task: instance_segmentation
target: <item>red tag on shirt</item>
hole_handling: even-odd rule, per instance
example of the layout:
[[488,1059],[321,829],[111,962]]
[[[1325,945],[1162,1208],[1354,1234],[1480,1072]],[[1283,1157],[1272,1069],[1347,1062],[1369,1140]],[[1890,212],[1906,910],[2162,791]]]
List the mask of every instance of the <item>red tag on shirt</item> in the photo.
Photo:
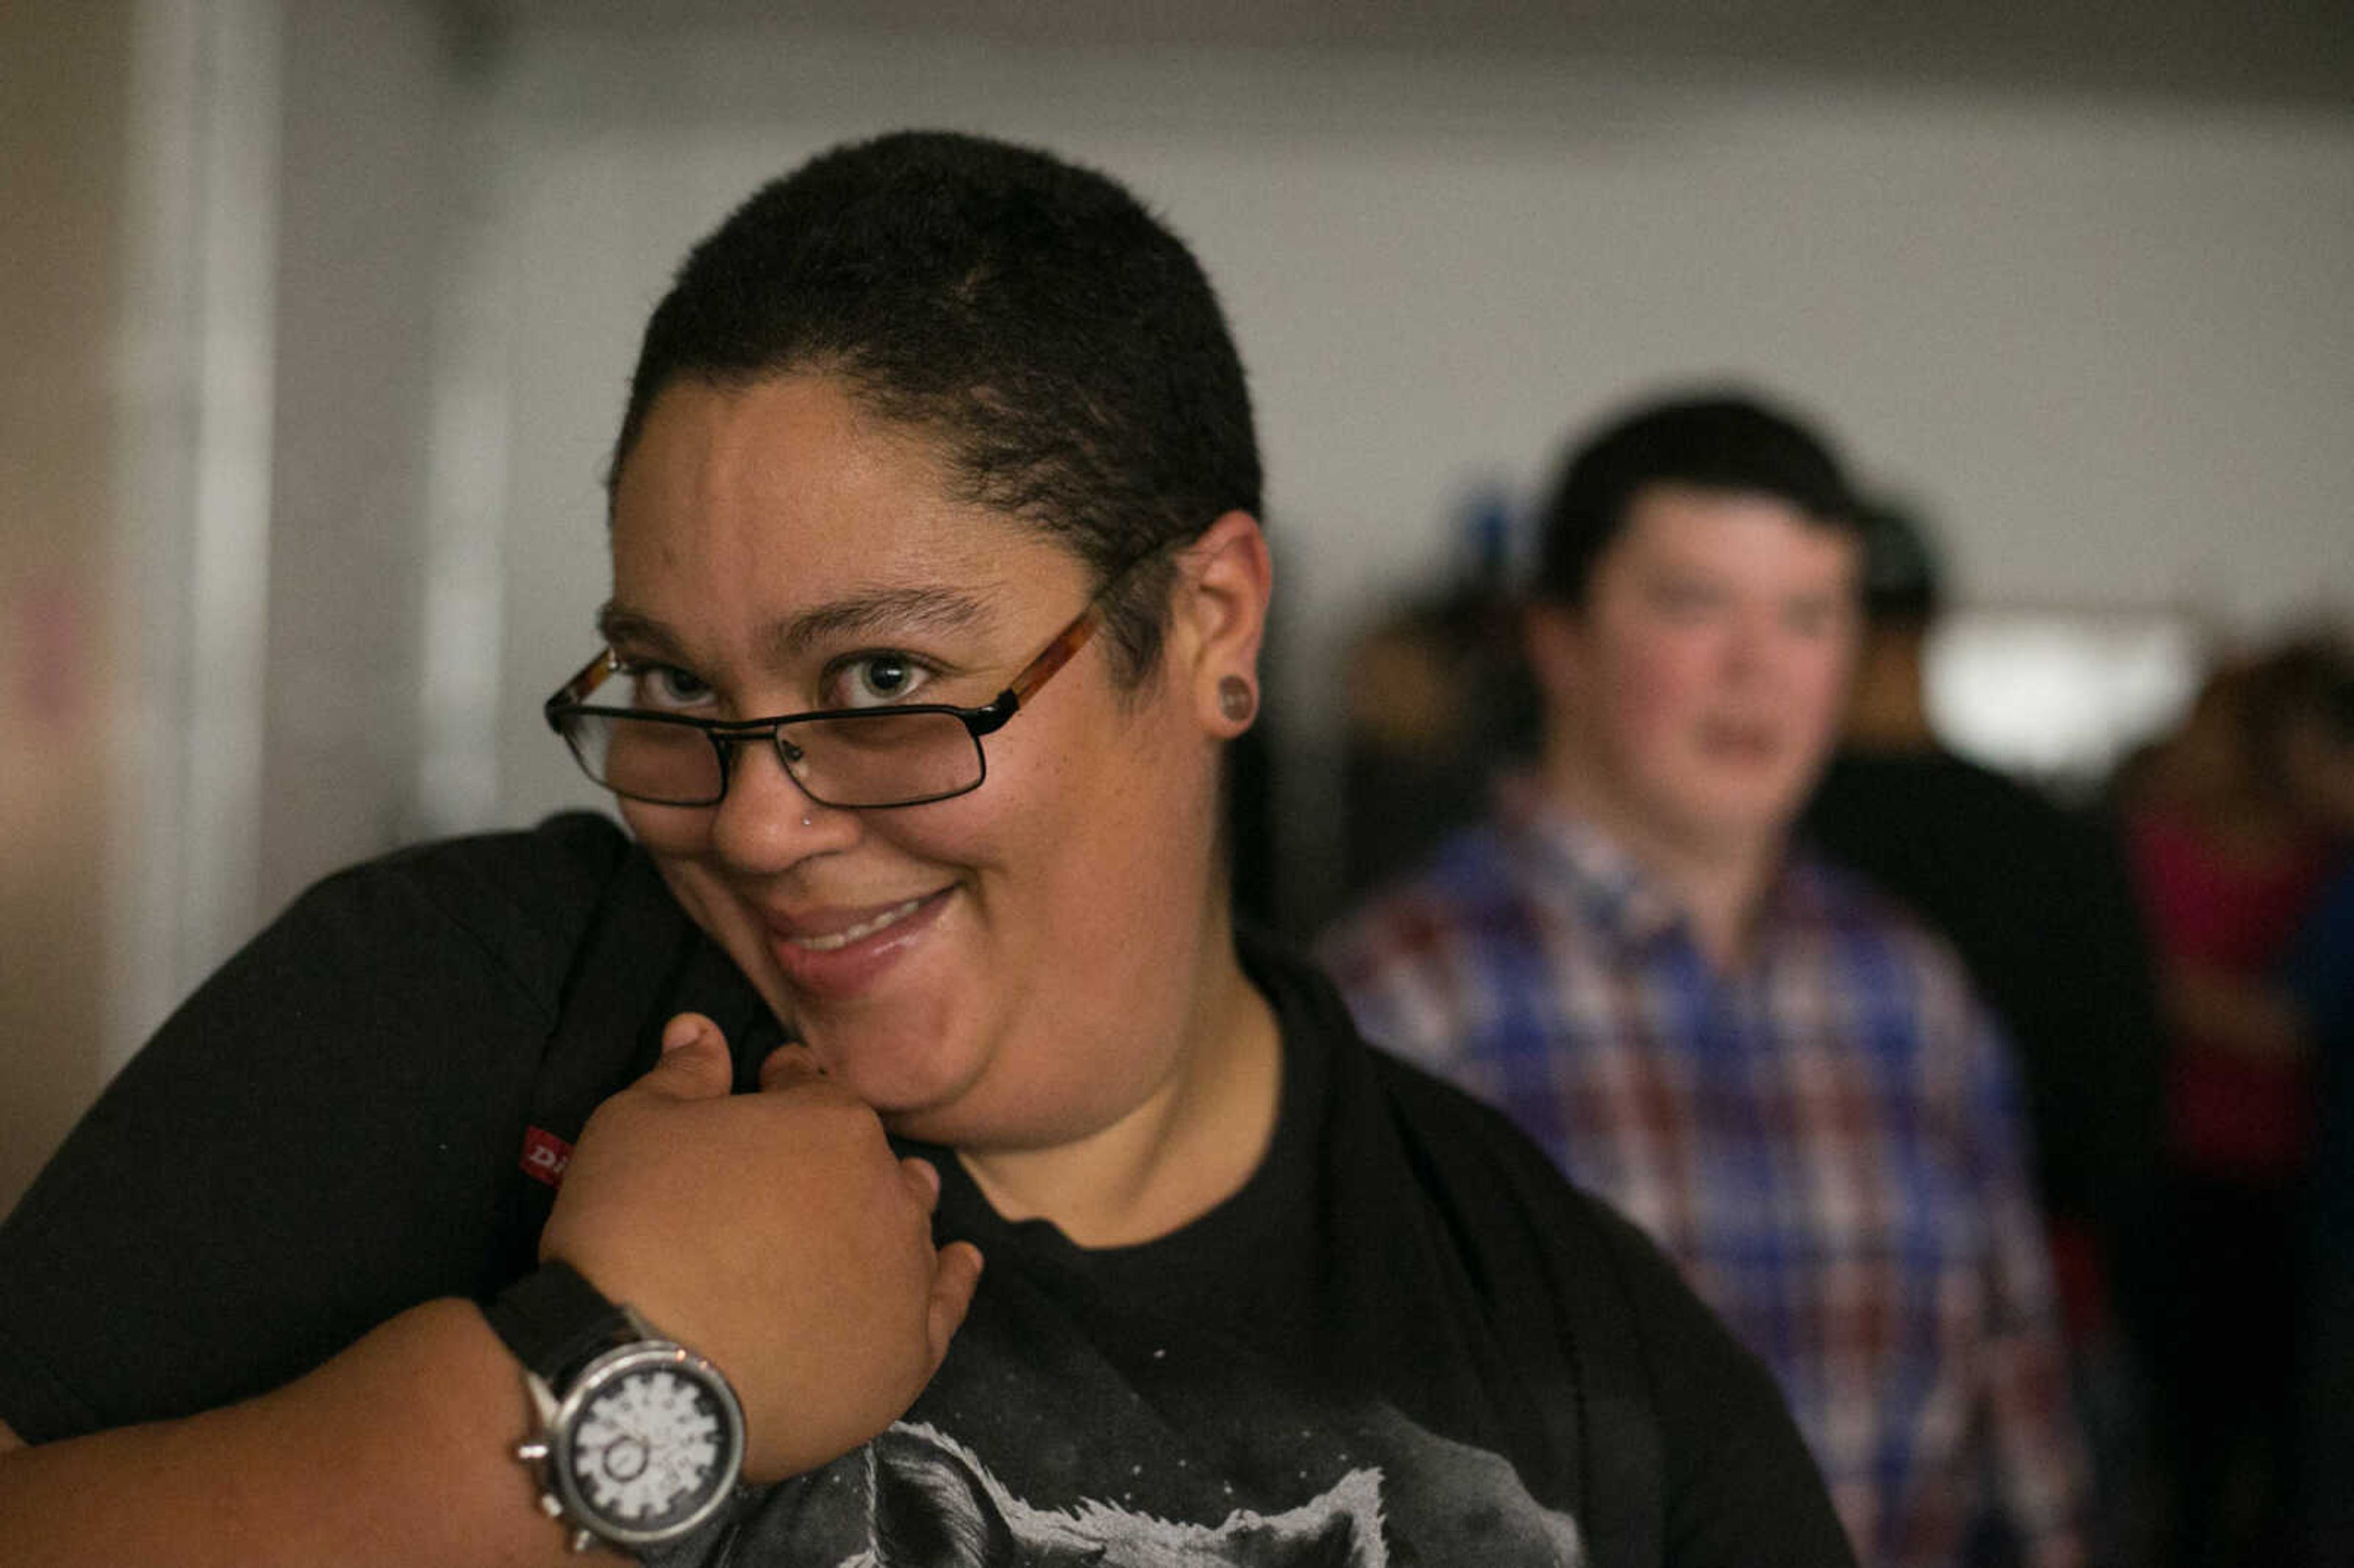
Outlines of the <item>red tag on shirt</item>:
[[573,1153],[571,1144],[539,1128],[533,1127],[526,1129],[519,1165],[525,1174],[551,1187],[559,1187]]

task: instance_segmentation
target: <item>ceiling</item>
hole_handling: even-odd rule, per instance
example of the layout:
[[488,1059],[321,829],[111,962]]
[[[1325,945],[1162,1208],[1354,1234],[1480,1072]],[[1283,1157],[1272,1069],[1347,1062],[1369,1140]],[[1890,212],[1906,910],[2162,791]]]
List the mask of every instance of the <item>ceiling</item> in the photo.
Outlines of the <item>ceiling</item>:
[[1065,47],[1188,47],[1531,55],[1831,78],[1893,84],[1968,85],[2354,109],[2354,0],[1398,0],[1384,5],[1333,0],[1177,0],[1126,5],[1085,0],[801,0],[790,5],[740,0],[444,0],[454,16],[477,40],[513,28],[675,33],[693,26],[774,25],[897,37],[919,34]]

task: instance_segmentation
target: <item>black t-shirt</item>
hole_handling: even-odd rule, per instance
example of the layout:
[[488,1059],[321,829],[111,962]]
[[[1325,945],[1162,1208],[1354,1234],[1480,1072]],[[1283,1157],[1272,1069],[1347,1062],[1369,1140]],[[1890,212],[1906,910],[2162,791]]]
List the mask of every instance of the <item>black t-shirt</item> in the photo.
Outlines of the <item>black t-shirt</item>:
[[2159,1027],[2153,966],[2121,846],[2099,817],[2067,810],[2017,780],[1949,753],[1845,751],[1831,762],[1807,809],[1803,829],[1828,855],[1861,872],[1907,903],[1956,945],[1977,989],[1995,1012],[2017,1052],[2032,1128],[2039,1192],[2049,1213],[2105,1230],[2129,1229],[2145,1213],[2160,1140]]
[[[761,1492],[664,1563],[900,1562],[1844,1563],[1848,1552],[1775,1388],[1632,1227],[1564,1184],[1548,1162],[1496,1114],[1363,1044],[1322,978],[1272,945],[1245,942],[1245,965],[1275,1008],[1284,1038],[1283,1102],[1269,1154],[1237,1194],[1172,1236],[1134,1248],[1080,1249],[1044,1222],[1003,1222],[943,1151],[938,1234],[978,1242],[989,1261],[970,1314],[931,1387],[883,1438],[828,1467]],[[381,1320],[437,1295],[482,1296],[527,1267],[551,1190],[525,1172],[652,1059],[663,1022],[690,1007],[722,1023],[748,1086],[778,1032],[747,983],[670,901],[651,864],[603,820],[575,815],[519,833],[414,850],[323,883],[204,987],[117,1079],[0,1231],[0,1415],[30,1442],[212,1407],[296,1377]]]

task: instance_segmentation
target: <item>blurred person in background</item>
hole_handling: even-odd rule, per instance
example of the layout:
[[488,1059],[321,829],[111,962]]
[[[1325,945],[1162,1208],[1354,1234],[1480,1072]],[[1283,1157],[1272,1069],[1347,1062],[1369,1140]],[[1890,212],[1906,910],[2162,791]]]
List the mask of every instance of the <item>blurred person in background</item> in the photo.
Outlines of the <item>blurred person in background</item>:
[[1444,837],[1484,814],[1490,785],[1500,771],[1526,766],[1534,754],[1539,703],[1520,644],[1518,591],[1508,565],[1511,513],[1500,492],[1484,489],[1469,497],[1456,525],[1469,545],[1467,567],[1441,588],[1394,606],[1370,624],[1350,647],[1344,667],[1342,872],[1333,895],[1315,916],[1327,919],[1419,864]]
[[2303,766],[2310,797],[2342,834],[2336,868],[2288,946],[2278,977],[2284,996],[2303,1024],[2314,1051],[2318,1085],[2316,1137],[2310,1167],[2304,1357],[2299,1378],[2302,1494],[2306,1561],[2317,1568],[2354,1563],[2354,854],[2344,846],[2354,842],[2354,659],[2346,659],[2324,693],[2317,722],[2306,734]]
[[1825,1472],[1860,1560],[1893,1568],[2001,1558],[2054,1566],[2081,1561],[2084,1468],[2009,1055],[1951,949],[1873,889],[1791,844],[1791,828],[1834,740],[1856,652],[1862,554],[1856,504],[1840,467],[1819,436],[1747,396],[1705,395],[1648,404],[1614,419],[1575,450],[1547,505],[1525,636],[1545,715],[1537,770],[1503,785],[1490,821],[1444,843],[1426,867],[1328,932],[1320,949],[1366,1032],[1500,1105],[1581,1184],[1611,1199],[1657,1239],[1776,1376]]
[[2179,728],[2137,764],[2122,801],[2136,877],[2160,969],[2167,1041],[2161,1218],[2165,1246],[2154,1302],[2155,1389],[2171,1510],[2168,1557],[2183,1568],[2290,1560],[2296,1477],[2295,1394],[2306,1180],[2315,1128],[2315,1062],[2310,1022],[2277,980],[2292,943],[2344,849],[2343,787],[2329,769],[2332,704],[2349,668],[2343,645],[2323,636],[2293,639],[2216,670]]
[[1820,1480],[1770,1380],[1633,1226],[1578,1192],[1492,1109],[1364,1044],[1325,979],[1296,954],[1235,928],[1222,798],[1231,744],[1256,723],[1271,572],[1245,373],[1209,282],[1183,245],[1112,180],[1037,152],[969,136],[909,132],[832,150],[756,194],[692,252],[647,326],[610,471],[611,587],[594,657],[548,699],[545,716],[620,811],[410,851],[323,883],[208,981],[121,1075],[0,1230],[0,1558],[58,1565],[558,1563],[589,1544],[665,1564],[1470,1563],[1609,1568],[1836,1568],[1850,1560]]
[[1948,750],[1930,726],[1925,670],[1929,641],[1946,598],[1936,548],[1913,514],[1877,503],[1865,508],[1864,640],[1841,742],[1801,820],[1801,832],[1827,854],[1896,895],[1954,944],[2017,1054],[2076,1390],[2095,1459],[2099,1538],[2110,1553],[2139,1559],[2149,1533],[2144,1343],[2159,1129],[2161,1034],[2151,960],[2122,845],[2106,814],[2067,809],[2041,790]]

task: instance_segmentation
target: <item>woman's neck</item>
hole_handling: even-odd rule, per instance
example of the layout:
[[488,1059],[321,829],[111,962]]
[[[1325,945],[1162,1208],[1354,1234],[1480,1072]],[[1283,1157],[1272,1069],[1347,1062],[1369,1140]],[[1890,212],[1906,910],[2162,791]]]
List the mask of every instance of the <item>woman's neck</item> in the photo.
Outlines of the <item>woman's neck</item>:
[[993,1208],[1008,1220],[1046,1219],[1081,1246],[1108,1247],[1149,1242],[1182,1227],[1236,1192],[1257,1168],[1273,1137],[1279,1105],[1282,1054],[1278,1026],[1267,1001],[1241,971],[1229,936],[1207,948],[1214,957],[1185,1024],[1188,1044],[1173,1054],[1172,1070],[1134,1109],[1093,1134],[1049,1148],[959,1151],[960,1161]]

